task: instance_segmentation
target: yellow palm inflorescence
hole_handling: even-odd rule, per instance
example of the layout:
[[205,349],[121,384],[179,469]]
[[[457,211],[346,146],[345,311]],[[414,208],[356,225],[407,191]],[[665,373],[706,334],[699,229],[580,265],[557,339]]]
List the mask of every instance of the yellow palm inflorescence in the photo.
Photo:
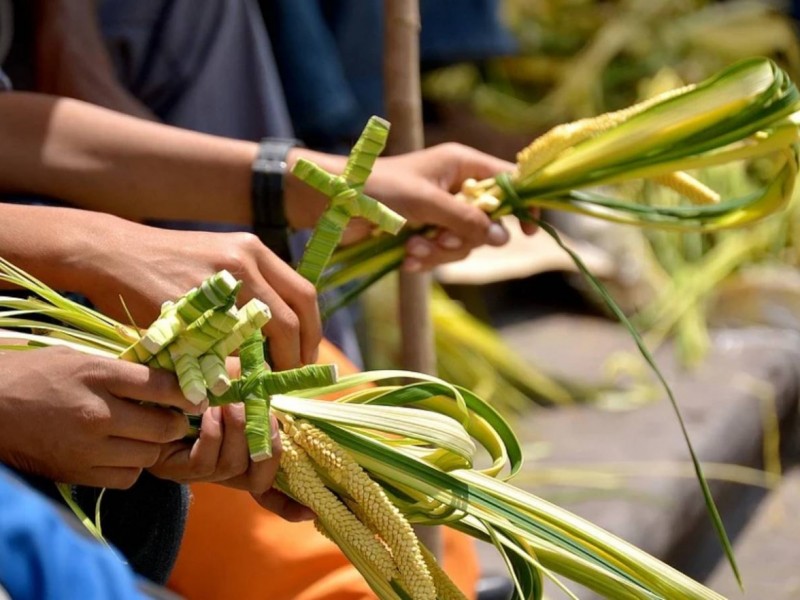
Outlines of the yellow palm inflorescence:
[[384,542],[389,549],[399,572],[403,586],[413,598],[436,600],[436,586],[422,555],[419,542],[410,525],[397,508],[389,499],[381,486],[376,483],[351,456],[322,431],[306,422],[297,422],[293,428],[293,438],[337,485],[353,499],[365,521]]
[[324,528],[333,532],[346,541],[379,572],[388,582],[397,576],[397,572],[393,559],[387,550],[374,535],[336,496],[323,482],[304,449],[294,442],[290,436],[280,433],[283,449],[280,465],[285,475],[290,493],[300,502],[313,510]]

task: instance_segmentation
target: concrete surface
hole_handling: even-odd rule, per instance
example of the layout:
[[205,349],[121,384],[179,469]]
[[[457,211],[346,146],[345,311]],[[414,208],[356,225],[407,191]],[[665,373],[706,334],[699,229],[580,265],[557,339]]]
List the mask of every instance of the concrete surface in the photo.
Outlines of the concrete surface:
[[770,494],[759,507],[755,515],[742,532],[734,545],[746,591],[741,592],[728,569],[716,568],[708,582],[711,587],[732,599],[755,600],[797,600],[800,596],[800,468],[794,468],[788,472],[777,490]]
[[[688,455],[676,419],[666,397],[629,412],[609,412],[588,406],[532,410],[515,425],[524,443],[546,445],[546,456],[527,463],[525,473],[515,482],[521,487],[551,499],[703,581],[716,568],[711,584],[723,592],[725,565],[717,566],[721,553],[708,520],[698,486],[692,477],[646,476],[627,479],[617,490],[555,487],[534,479],[548,466],[570,467],[577,465],[603,472],[608,463],[639,463],[645,475],[659,474],[663,463],[688,465]],[[765,330],[746,332],[724,332],[715,336],[713,352],[699,370],[689,373],[676,366],[670,347],[663,348],[656,357],[675,393],[700,460],[760,467],[764,453],[764,406],[775,405],[772,414],[788,433],[795,430],[800,362],[800,335]],[[577,316],[552,316],[532,320],[507,312],[499,329],[506,340],[526,358],[553,371],[590,381],[599,381],[606,358],[618,350],[635,350],[628,334],[618,325],[598,318]],[[711,488],[732,537],[744,529],[766,492],[763,488],[714,481]],[[480,548],[485,574],[503,573],[503,563],[490,546]],[[800,522],[797,511],[787,516],[795,525]],[[800,551],[792,549],[795,565]],[[593,596],[581,593],[581,599]]]

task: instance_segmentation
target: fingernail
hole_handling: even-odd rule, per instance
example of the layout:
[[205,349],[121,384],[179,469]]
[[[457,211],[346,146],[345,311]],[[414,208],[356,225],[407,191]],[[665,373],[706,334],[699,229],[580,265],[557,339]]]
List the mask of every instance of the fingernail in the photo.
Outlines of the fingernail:
[[463,245],[463,241],[458,237],[451,233],[445,232],[438,238],[438,242],[442,247],[447,249],[454,250],[459,249]]
[[221,423],[221,407],[212,407],[208,412],[210,419],[217,424]]
[[204,413],[208,406],[208,401],[204,399],[200,404],[194,405],[190,408],[183,411],[186,415],[200,416]]
[[418,258],[425,258],[431,254],[431,249],[428,243],[424,242],[420,240],[416,243],[409,244],[408,253],[409,254]]
[[499,223],[492,223],[488,230],[487,239],[489,244],[493,246],[500,246],[508,242],[509,238],[508,232]]
[[416,272],[421,270],[422,266],[421,262],[413,258],[406,258],[403,264],[404,270],[410,272]]

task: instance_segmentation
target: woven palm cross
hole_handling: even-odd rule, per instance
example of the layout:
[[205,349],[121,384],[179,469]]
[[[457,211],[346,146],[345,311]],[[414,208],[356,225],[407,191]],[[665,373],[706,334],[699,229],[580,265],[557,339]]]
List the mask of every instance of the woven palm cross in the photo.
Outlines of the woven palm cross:
[[291,170],[294,175],[329,198],[329,203],[307,244],[297,271],[313,284],[317,284],[334,251],[341,241],[345,229],[352,218],[360,217],[369,221],[382,231],[395,235],[406,222],[404,218],[365,193],[363,189],[376,160],[385,147],[390,125],[385,119],[371,117],[351,152],[342,175],[331,174],[312,162],[301,158]]

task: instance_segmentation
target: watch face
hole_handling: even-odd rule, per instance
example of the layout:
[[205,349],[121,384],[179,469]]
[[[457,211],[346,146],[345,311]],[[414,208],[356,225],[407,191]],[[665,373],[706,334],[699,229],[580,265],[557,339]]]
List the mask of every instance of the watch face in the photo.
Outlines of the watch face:
[[287,167],[286,156],[289,150],[294,147],[302,146],[301,141],[294,139],[270,138],[265,138],[259,145],[258,153],[255,161],[253,165],[253,169],[268,173],[272,173],[285,174]]
[[253,171],[265,174],[285,175],[288,164],[285,160],[285,156],[281,157],[266,157],[258,156],[254,162],[252,167]]

